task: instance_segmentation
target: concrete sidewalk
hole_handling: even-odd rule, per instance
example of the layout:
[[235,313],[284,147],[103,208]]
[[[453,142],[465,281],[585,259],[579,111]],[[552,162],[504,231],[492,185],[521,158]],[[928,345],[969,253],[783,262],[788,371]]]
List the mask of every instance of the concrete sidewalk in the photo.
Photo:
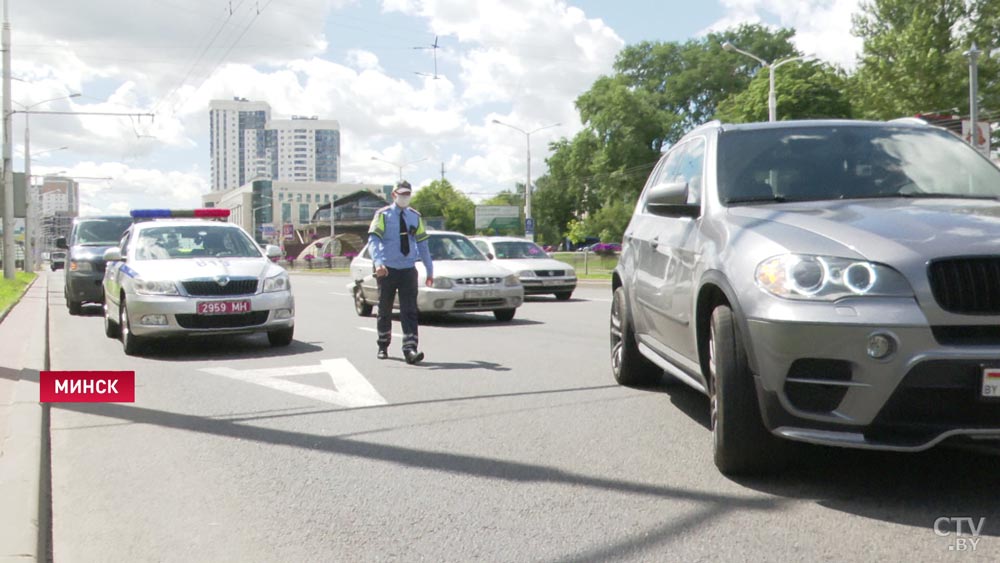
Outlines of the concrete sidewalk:
[[20,301],[0,324],[0,500],[0,562],[27,562],[45,558],[45,554],[39,555],[39,528],[42,446],[42,408],[39,400],[38,371],[45,368],[47,339],[46,328],[48,276],[42,272]]

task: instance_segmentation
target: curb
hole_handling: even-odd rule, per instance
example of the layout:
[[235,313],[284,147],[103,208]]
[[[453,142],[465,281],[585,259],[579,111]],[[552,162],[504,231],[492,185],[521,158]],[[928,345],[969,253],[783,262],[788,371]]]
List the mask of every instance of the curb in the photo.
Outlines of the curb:
[[[39,400],[38,372],[47,367],[47,347],[48,281],[40,275],[27,286],[20,299],[2,315],[8,321],[0,324],[0,334],[9,344],[5,350],[2,385],[11,391],[9,403],[0,404],[0,417],[4,417],[4,435],[0,435],[0,515],[0,562],[33,562],[46,559],[48,550],[48,514],[47,510],[48,490],[44,487],[48,466],[46,412]],[[45,331],[39,338],[18,338],[19,334],[37,331]],[[10,342],[24,342],[23,346],[10,346]],[[23,299],[33,291],[37,293],[28,300]]]

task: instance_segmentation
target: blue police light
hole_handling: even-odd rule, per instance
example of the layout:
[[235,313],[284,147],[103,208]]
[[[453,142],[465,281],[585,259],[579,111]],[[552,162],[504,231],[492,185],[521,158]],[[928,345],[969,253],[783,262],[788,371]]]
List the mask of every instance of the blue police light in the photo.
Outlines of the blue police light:
[[173,216],[171,210],[167,209],[137,209],[130,211],[130,215],[135,219],[169,218]]

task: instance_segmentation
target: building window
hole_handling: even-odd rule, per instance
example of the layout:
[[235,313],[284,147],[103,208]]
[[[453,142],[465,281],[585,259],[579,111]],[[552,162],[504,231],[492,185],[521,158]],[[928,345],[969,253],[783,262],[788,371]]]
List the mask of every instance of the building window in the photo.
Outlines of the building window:
[[296,193],[296,202],[302,202],[302,194],[300,193]]
[[291,203],[284,203],[281,205],[282,211],[282,222],[287,224],[291,222]]
[[328,194],[324,194],[324,203],[329,203],[330,199],[330,195]]
[[299,224],[309,223],[310,219],[309,206],[308,204],[299,204]]
[[311,203],[312,199],[312,194],[306,194],[306,202]]

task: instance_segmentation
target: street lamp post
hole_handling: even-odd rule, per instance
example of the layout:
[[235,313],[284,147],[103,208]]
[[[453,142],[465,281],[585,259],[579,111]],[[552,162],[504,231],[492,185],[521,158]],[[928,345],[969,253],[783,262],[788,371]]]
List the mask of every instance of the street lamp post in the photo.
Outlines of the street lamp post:
[[529,132],[510,124],[494,119],[492,122],[515,130],[525,135],[526,139],[526,173],[525,196],[525,235],[529,240],[534,241],[534,229],[531,203],[532,199],[531,168],[530,135],[545,129],[560,126],[562,123],[556,123],[535,129]]
[[768,110],[769,122],[777,121],[776,95],[775,74],[777,69],[783,65],[792,62],[812,58],[809,56],[800,56],[792,57],[769,63],[763,59],[755,55],[738,48],[730,42],[727,41],[722,44],[722,48],[727,51],[738,53],[756,60],[769,70],[769,85]]
[[[30,139],[26,113],[25,144],[25,173],[26,187],[25,238],[24,253],[25,251],[24,271],[29,272],[34,271],[34,239],[36,227],[36,218],[32,216],[35,212],[33,198],[33,186],[31,170],[31,164]],[[68,149],[67,145],[59,148],[44,151],[40,151],[34,155]]]
[[398,163],[386,160],[378,157],[372,156],[371,160],[379,161],[397,167],[399,174],[399,181],[403,181],[403,176],[402,171],[404,167],[413,164],[425,161],[428,158],[423,158],[418,160],[410,161],[402,163]]
[[29,272],[34,271],[31,236],[32,238],[33,222],[31,219],[31,179],[30,164],[31,160],[30,145],[30,114],[32,109],[38,106],[54,101],[79,97],[81,93],[74,93],[67,96],[62,96],[45,100],[28,105],[16,102],[15,103],[22,108],[25,118],[25,131],[24,135],[25,143],[24,151],[25,157],[25,176],[27,185],[25,223],[25,248],[24,271]]

